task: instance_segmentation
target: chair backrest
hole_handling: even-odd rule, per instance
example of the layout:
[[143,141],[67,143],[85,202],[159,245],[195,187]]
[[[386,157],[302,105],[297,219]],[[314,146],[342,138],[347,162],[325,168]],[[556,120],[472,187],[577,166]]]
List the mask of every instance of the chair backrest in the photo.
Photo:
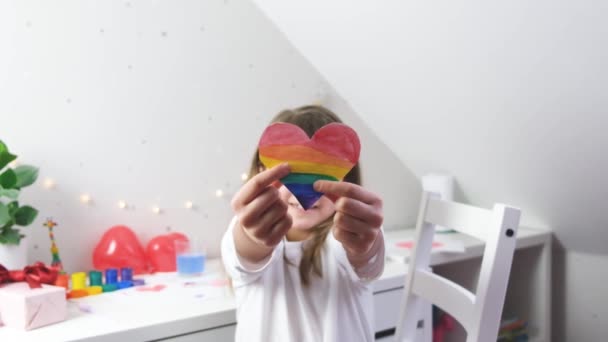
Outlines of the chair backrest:
[[[396,330],[396,341],[415,341],[416,328],[419,317],[427,302],[434,304],[455,318],[463,326],[467,333],[467,342],[496,341],[516,242],[516,234],[519,224],[520,210],[497,203],[492,210],[485,209],[459,203],[439,200],[436,194],[423,192],[416,229],[416,240],[410,261],[409,270],[406,280],[400,318]],[[447,279],[433,273],[429,268],[435,225],[447,227],[484,241],[485,245],[477,287],[474,293]]]

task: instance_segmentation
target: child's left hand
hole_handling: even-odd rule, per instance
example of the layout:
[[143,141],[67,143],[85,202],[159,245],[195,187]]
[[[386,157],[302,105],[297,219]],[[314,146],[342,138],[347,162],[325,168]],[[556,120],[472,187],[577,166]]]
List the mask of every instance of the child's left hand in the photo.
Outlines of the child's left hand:
[[323,180],[315,182],[314,187],[315,190],[323,193],[335,203],[336,212],[334,218],[334,226],[333,233],[336,239],[342,243],[350,259],[352,257],[361,263],[365,263],[376,254],[376,248],[372,249],[381,231],[380,227],[383,221],[382,200],[375,194],[366,190],[362,187],[356,184],[345,182],[326,181]]

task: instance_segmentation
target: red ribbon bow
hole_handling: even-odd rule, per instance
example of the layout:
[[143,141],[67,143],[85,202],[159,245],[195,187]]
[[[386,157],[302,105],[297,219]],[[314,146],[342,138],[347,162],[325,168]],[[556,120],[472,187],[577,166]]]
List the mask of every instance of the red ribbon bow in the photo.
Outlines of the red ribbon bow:
[[42,288],[41,284],[54,284],[57,278],[59,271],[56,267],[47,267],[43,262],[37,262],[32,265],[27,266],[22,270],[18,270],[8,271],[4,266],[0,264],[0,284],[14,282],[20,282],[24,281],[27,282],[30,288]]

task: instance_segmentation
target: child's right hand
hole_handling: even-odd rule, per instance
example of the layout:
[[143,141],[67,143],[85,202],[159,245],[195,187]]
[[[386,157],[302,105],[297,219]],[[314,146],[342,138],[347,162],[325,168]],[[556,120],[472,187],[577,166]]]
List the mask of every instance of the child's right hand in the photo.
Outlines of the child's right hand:
[[289,166],[285,163],[259,173],[242,186],[233,198],[231,204],[241,226],[234,229],[240,229],[252,243],[258,246],[253,246],[239,237],[239,233],[235,232],[235,242],[240,254],[253,260],[262,258],[270,253],[286,234],[292,225],[292,218],[287,212],[288,206],[279,196],[279,190],[273,185],[280,179],[288,175],[290,171]]

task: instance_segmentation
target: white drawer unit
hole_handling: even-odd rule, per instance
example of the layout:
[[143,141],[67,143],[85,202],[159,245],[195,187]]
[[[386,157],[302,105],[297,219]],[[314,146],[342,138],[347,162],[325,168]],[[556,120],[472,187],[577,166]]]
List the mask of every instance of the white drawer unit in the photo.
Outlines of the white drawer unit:
[[396,327],[396,323],[399,315],[399,311],[401,303],[403,291],[402,287],[397,289],[384,291],[374,294],[374,330],[377,332],[382,332]]
[[235,333],[236,325],[229,325],[225,326],[192,333],[173,337],[165,339],[159,340],[165,342],[200,342],[211,341],[215,342],[226,341],[233,341]]

